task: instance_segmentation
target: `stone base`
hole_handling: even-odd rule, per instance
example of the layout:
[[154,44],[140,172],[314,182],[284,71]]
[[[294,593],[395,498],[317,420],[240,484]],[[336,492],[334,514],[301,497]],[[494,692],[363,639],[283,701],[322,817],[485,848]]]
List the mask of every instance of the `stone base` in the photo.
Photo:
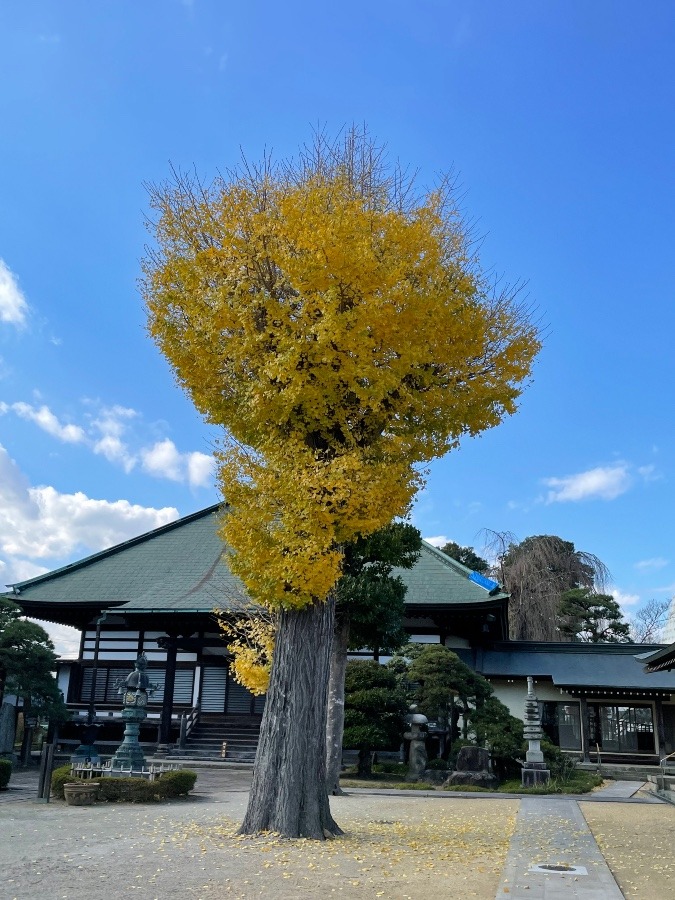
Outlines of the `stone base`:
[[482,771],[455,771],[445,780],[444,784],[451,785],[468,785],[480,787],[491,788],[496,787],[498,783],[498,778],[486,770]]
[[535,768],[523,767],[521,775],[521,782],[523,787],[532,787],[549,784],[550,779],[550,770],[542,768]]

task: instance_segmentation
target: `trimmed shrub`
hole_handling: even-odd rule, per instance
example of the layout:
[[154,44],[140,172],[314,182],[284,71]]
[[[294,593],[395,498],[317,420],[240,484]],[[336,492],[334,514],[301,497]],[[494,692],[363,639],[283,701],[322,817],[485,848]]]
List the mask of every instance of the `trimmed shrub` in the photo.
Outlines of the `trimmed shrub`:
[[[198,774],[190,770],[179,770],[163,773],[153,781],[140,777],[99,777],[95,779],[100,784],[99,793],[99,800],[113,802],[129,802],[133,803],[148,802],[174,798],[187,795],[193,788]],[[68,764],[54,770],[51,781],[52,795],[59,799],[64,799],[63,784],[84,781],[86,780],[71,776],[71,766]]]
[[99,800],[114,802],[151,802],[156,800],[159,796],[157,781],[151,782],[147,779],[139,777],[106,777],[98,779],[100,785]]
[[426,767],[426,768],[430,770],[434,770],[447,771],[449,767],[448,761],[442,758],[436,758],[428,761]]
[[179,770],[171,772],[163,772],[155,783],[159,789],[159,793],[162,798],[173,798],[187,795],[194,787],[198,774],[190,770]]
[[12,764],[10,760],[2,758],[0,758],[0,790],[6,790],[12,771]]
[[51,792],[54,797],[60,799],[64,799],[64,792],[63,787],[65,783],[74,783],[84,780],[71,775],[71,765],[67,764],[53,770],[51,778]]
[[377,773],[388,774],[392,774],[404,776],[407,774],[408,766],[404,763],[389,761],[378,763],[373,765],[373,771]]

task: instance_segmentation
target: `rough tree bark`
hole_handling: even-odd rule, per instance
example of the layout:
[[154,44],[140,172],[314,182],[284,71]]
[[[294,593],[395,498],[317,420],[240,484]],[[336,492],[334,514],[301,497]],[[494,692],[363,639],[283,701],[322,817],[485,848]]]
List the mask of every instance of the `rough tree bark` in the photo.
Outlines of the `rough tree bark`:
[[337,617],[331,646],[326,729],[326,751],[327,789],[329,794],[340,795],[344,793],[340,787],[339,780],[342,761],[342,748],[344,728],[345,682],[350,626],[349,617],[346,613],[339,613]]
[[265,831],[279,832],[286,837],[302,837],[321,840],[343,833],[331,816],[326,785],[326,756],[325,739],[329,661],[335,615],[335,599],[332,595],[324,602],[319,602],[300,610],[283,611],[280,616],[276,645],[247,811],[240,830],[240,834],[255,834]]

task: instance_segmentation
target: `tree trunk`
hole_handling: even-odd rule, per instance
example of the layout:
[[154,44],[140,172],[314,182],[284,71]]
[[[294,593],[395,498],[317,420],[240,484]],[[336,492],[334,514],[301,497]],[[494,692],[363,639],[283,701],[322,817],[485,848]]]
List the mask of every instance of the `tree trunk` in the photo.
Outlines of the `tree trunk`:
[[320,840],[343,833],[331,816],[326,785],[326,759],[325,738],[329,660],[335,616],[335,598],[331,596],[326,600],[300,610],[288,610],[281,613],[248,806],[240,834],[250,834],[271,831],[289,838],[303,837]]
[[338,795],[344,794],[339,783],[342,761],[342,748],[344,728],[344,695],[350,624],[348,615],[338,613],[331,646],[326,733],[326,753],[327,789],[329,794]]

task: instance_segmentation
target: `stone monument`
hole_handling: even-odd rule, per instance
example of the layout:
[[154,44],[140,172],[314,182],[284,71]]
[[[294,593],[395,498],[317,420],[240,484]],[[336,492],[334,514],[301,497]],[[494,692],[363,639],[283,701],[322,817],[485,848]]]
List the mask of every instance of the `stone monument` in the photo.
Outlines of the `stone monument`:
[[521,776],[522,784],[525,788],[549,783],[550,778],[550,771],[546,766],[540,744],[543,734],[541,727],[541,720],[538,701],[534,691],[534,681],[532,677],[527,677],[528,691],[524,706],[524,736],[528,743],[528,749],[526,753],[526,761],[523,766]]
[[145,765],[145,757],[139,743],[140,726],[147,714],[148,697],[156,690],[158,686],[150,683],[147,671],[147,656],[143,653],[136,659],[134,671],[125,678],[117,681],[118,693],[122,694],[124,707],[122,712],[122,716],[125,722],[125,728],[123,742],[112,757],[111,764],[113,769],[129,768],[140,769]]
[[407,781],[418,781],[425,771],[427,763],[426,741],[428,721],[427,717],[417,711],[417,706],[413,705],[410,709],[410,714],[405,717],[409,728],[404,734],[404,739],[409,740],[409,753]]
[[477,746],[465,746],[459,749],[455,770],[444,783],[448,785],[468,785],[487,788],[496,787],[498,780],[490,770],[490,754],[488,750]]

